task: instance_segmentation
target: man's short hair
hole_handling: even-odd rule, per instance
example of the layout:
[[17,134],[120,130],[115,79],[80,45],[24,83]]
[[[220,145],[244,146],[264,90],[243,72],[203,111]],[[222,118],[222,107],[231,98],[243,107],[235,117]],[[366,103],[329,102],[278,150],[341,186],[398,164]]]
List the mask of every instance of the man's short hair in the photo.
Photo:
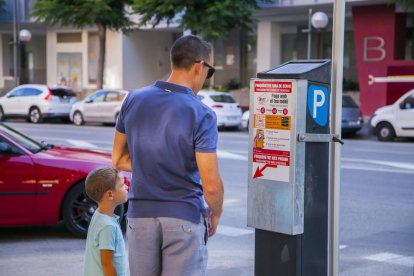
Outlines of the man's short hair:
[[111,167],[101,167],[93,170],[89,173],[87,177],[85,182],[85,186],[86,194],[92,199],[96,202],[99,203],[105,193],[109,190],[114,190],[116,181],[119,177],[119,171]]
[[204,60],[209,60],[211,52],[211,48],[210,44],[198,36],[192,35],[188,35],[179,38],[173,43],[170,54],[171,61],[173,68],[176,68],[189,70],[193,65],[195,61]]

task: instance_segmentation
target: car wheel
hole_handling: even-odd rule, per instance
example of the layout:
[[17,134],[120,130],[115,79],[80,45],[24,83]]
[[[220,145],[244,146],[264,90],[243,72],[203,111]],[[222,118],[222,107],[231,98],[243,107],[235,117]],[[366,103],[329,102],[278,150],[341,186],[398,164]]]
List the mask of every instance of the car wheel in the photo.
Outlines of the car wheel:
[[73,116],[73,121],[75,125],[79,126],[84,124],[85,123],[83,117],[82,113],[80,111],[76,111]]
[[377,136],[380,141],[390,141],[394,140],[395,136],[395,132],[394,129],[391,124],[383,122],[384,123],[380,123],[376,128],[376,132]]
[[5,119],[5,115],[3,110],[1,106],[0,109],[0,121],[4,121]]
[[29,121],[32,123],[40,123],[44,120],[43,119],[42,115],[40,111],[37,107],[32,107],[29,112]]
[[[62,214],[64,222],[68,230],[78,237],[84,238],[87,234],[89,224],[95,211],[98,207],[97,203],[95,202],[86,195],[85,188],[85,184],[83,180],[79,183],[75,185],[66,195],[62,205]],[[115,209],[115,213],[123,219],[124,213],[124,205],[120,205]]]

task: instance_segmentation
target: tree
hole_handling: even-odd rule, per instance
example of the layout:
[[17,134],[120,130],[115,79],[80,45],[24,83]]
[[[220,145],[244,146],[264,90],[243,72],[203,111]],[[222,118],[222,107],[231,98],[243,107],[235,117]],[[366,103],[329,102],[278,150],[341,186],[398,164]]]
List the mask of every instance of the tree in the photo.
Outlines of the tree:
[[47,0],[38,0],[34,3],[32,16],[51,25],[72,26],[76,28],[81,28],[89,26],[95,26],[98,28],[99,46],[97,81],[97,88],[102,90],[104,74],[104,64],[106,49],[105,45],[106,41],[106,33],[107,29],[117,31],[128,28],[133,24],[129,19],[125,7],[131,3],[131,0]]
[[[409,11],[414,14],[413,10],[414,8],[414,0],[391,0],[391,3],[398,5],[400,5],[406,12],[410,12]],[[414,17],[413,15],[412,24],[413,24],[411,28],[411,57],[413,60],[414,56]]]
[[178,22],[182,28],[191,30],[192,33],[200,35],[207,39],[212,39],[220,37],[236,27],[240,27],[247,30],[253,21],[252,17],[252,13],[257,6],[255,0],[189,0],[185,1],[181,0],[132,0],[132,7],[134,11],[141,15],[139,21],[140,25],[152,24],[154,26],[158,25],[161,21],[166,21],[168,25],[178,18]]
[[399,4],[406,10],[408,10],[414,8],[414,0],[391,0],[392,3]]

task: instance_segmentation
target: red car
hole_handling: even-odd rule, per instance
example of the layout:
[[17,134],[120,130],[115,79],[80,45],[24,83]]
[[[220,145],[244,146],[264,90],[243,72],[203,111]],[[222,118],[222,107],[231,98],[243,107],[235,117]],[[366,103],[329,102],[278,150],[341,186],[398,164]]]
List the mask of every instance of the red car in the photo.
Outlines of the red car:
[[[70,232],[80,237],[85,237],[92,214],[97,209],[97,204],[86,196],[84,189],[84,182],[88,173],[95,168],[102,166],[111,166],[111,154],[98,151],[51,145],[44,142],[40,143],[5,125],[0,122],[0,226],[35,225],[55,224],[62,219]],[[116,213],[123,218],[126,205],[117,207]],[[130,174],[124,173],[125,180],[129,182]]]

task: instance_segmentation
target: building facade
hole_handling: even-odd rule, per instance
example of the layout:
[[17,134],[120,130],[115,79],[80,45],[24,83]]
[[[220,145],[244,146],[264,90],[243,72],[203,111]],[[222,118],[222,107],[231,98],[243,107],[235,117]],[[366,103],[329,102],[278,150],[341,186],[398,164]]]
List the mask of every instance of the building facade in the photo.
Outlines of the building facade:
[[[218,69],[208,86],[220,89],[224,87],[230,88],[247,87],[250,78],[255,77],[257,72],[273,68],[289,60],[296,59],[307,59],[308,46],[311,51],[310,59],[330,59],[332,50],[333,0],[275,0],[271,3],[258,2],[260,7],[254,14],[257,23],[249,31],[233,30],[225,37],[213,41],[214,65]],[[414,87],[414,83],[372,83],[372,78],[379,77],[408,76],[414,75],[414,34],[413,27],[414,17],[412,12],[406,12],[389,4],[389,0],[346,0],[344,54],[344,90],[359,90],[361,108],[364,115],[369,116],[379,107],[392,103],[407,90]],[[97,28],[90,27],[81,30],[50,26],[35,22],[30,17],[31,8],[35,0],[18,0],[19,8],[19,29],[29,29],[32,33],[32,40],[26,43],[22,43],[19,57],[20,83],[46,83],[50,85],[67,85],[80,92],[90,91],[96,89],[96,79],[98,48]],[[158,79],[167,79],[169,72],[169,49],[173,41],[184,33],[176,26],[159,26],[155,28],[142,28],[125,33],[107,31],[104,87],[131,89],[149,84]],[[12,16],[13,0],[6,0],[6,13],[0,16],[0,90],[7,91],[13,87],[13,39]],[[329,22],[327,28],[307,32],[310,8],[313,12],[322,11],[328,15]],[[308,45],[308,35],[312,42]]]

